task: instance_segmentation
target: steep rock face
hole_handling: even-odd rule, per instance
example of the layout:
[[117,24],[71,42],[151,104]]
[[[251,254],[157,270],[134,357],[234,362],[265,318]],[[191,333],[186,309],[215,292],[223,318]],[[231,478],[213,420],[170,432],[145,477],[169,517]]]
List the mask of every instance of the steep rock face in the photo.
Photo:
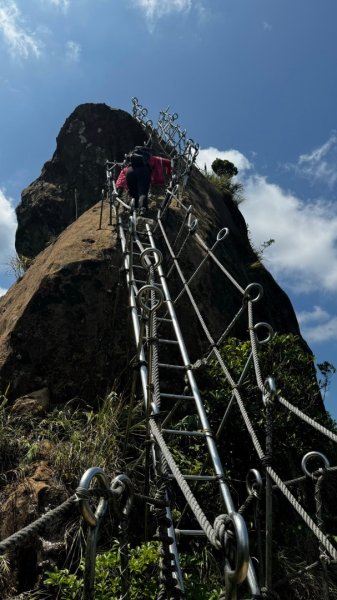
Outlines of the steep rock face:
[[[41,176],[25,190],[18,211],[17,249],[20,254],[37,257],[26,273],[0,301],[0,390],[10,385],[10,395],[13,399],[45,387],[49,390],[51,401],[66,401],[77,396],[92,401],[107,390],[125,368],[133,352],[133,339],[127,336],[127,298],[124,280],[121,276],[122,257],[114,223],[108,227],[108,206],[104,207],[103,230],[98,230],[100,205],[92,206],[98,200],[104,181],[104,159],[120,158],[135,145],[144,141],[144,131],[129,114],[101,105],[80,105],[67,120],[57,139],[57,148],[52,159],[45,164]],[[216,191],[197,169],[193,169],[184,197],[185,205],[192,204],[194,216],[198,218],[197,233],[212,247],[221,228],[228,227],[230,234],[216,247],[216,256],[243,289],[255,280],[264,287],[263,297],[256,307],[256,317],[271,324],[275,331],[299,334],[298,324],[289,299],[262,265],[258,269],[252,268],[257,258],[250,245],[244,220],[230,194],[225,196]],[[217,340],[242,304],[242,295],[208,258],[191,286],[212,335]],[[186,297],[182,296],[177,305],[178,316],[192,360],[198,359],[208,348],[208,343]],[[181,255],[181,263],[187,277],[198,267],[205,254],[195,236]],[[165,226],[171,239],[175,238],[182,220],[182,210],[173,202],[165,217]],[[235,323],[232,334],[247,340],[247,316]],[[74,222],[72,193],[77,186],[82,216]],[[170,283],[172,296],[181,291],[181,284],[175,274]],[[155,235],[159,248],[164,246],[158,229]]]
[[19,255],[33,257],[46,247],[47,243],[53,240],[71,223],[75,220],[76,213],[75,202],[75,188],[77,192],[78,215],[82,214],[87,208],[93,205],[99,200],[105,177],[105,160],[123,160],[125,153],[136,144],[143,144],[145,137],[143,130],[137,121],[124,111],[111,108],[104,104],[84,104],[77,107],[64,123],[57,138],[57,145],[53,158],[44,164],[40,177],[22,192],[21,202],[17,208],[18,227],[16,235],[16,248]]
[[118,327],[114,328],[113,311],[118,287],[119,271],[115,247],[116,237],[109,227],[98,231],[99,207],[92,207],[60,235],[56,242],[41,252],[22,279],[15,284],[1,300],[0,311],[0,388],[5,389],[10,385],[10,397],[16,397],[45,386],[50,390],[53,400],[64,401],[77,396],[87,399],[106,393],[107,387],[118,375],[121,364],[118,358],[124,347],[124,337],[127,300],[119,293],[121,305],[118,310]]

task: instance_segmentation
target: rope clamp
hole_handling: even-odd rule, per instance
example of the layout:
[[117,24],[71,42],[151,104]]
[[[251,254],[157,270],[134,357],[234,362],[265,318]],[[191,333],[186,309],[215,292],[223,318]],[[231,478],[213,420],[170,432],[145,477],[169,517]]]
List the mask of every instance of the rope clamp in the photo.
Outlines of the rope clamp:
[[270,376],[265,380],[262,395],[263,403],[265,407],[270,406],[272,405],[276,397],[277,397],[275,380]]
[[[113,498],[113,507],[115,512],[119,518],[127,517],[130,513],[132,507],[134,495],[133,487],[131,481],[127,475],[123,474],[119,474],[111,483],[111,490],[113,491],[122,488],[122,497],[117,499]],[[121,501],[125,501],[123,506],[120,505]]]
[[323,563],[328,566],[333,562],[329,556],[324,552],[320,554],[319,557],[320,562]]

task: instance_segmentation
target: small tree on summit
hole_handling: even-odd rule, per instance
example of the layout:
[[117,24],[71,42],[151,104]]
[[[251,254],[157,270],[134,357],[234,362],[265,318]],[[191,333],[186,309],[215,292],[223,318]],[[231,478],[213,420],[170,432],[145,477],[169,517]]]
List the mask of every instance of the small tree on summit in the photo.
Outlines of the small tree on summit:
[[234,201],[238,204],[243,201],[242,192],[243,188],[242,184],[238,182],[232,183],[231,179],[238,174],[238,169],[231,161],[224,159],[216,158],[211,165],[213,173],[209,173],[205,167],[205,174],[207,178],[218,190],[224,194],[228,194],[230,192]]
[[238,170],[236,166],[232,162],[225,159],[216,158],[213,162],[211,166],[213,171],[217,176],[221,177],[225,177],[229,179],[238,174]]

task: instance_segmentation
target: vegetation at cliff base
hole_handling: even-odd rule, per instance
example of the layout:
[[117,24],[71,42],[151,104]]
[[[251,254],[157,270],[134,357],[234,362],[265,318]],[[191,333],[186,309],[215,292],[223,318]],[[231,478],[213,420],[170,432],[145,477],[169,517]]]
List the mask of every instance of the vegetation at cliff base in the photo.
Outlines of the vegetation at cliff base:
[[[48,460],[63,491],[71,492],[75,490],[84,471],[91,465],[100,465],[111,477],[120,469],[127,473],[141,490],[143,476],[138,461],[123,463],[121,450],[128,406],[112,391],[94,410],[77,399],[63,406],[55,406],[46,416],[21,418],[11,413],[4,393],[0,406],[1,484],[1,499],[5,502],[7,478],[11,472],[12,486],[25,478],[39,461]],[[268,344],[260,346],[259,357],[262,374],[275,376],[278,393],[330,430],[336,431],[336,424],[323,409],[319,388],[325,393],[336,368],[326,361],[319,365],[319,386],[316,381],[313,357],[304,348],[300,338],[290,334],[277,334]],[[293,577],[291,583],[282,585],[289,600],[320,599],[320,576],[307,573],[298,578],[295,573],[310,560],[317,560],[318,544],[282,496],[275,492],[274,507],[274,578]],[[308,450],[317,449],[325,453],[332,464],[337,463],[335,446],[275,402],[272,409],[274,443],[272,461],[273,467],[284,480],[301,475],[301,459]],[[228,423],[219,438],[218,445],[225,464],[227,481],[239,507],[246,498],[245,480],[248,468],[257,468],[264,474],[237,407],[234,402]],[[223,569],[220,562],[202,541],[181,550],[181,564],[188,600],[217,599],[223,586]],[[67,548],[64,560],[47,566],[40,579],[39,588],[32,592],[31,598],[57,598],[67,600],[79,598],[83,588],[84,563],[80,550],[85,532],[81,527],[71,550]],[[130,599],[154,599],[158,593],[159,577],[158,541],[142,541],[142,533],[138,523],[129,542],[131,582]],[[121,593],[120,550],[115,531],[109,524],[97,556],[95,599],[118,599]],[[204,397],[212,428],[215,432],[232,393],[222,370],[212,360],[206,369]],[[263,446],[265,437],[265,408],[254,375],[254,368],[252,363],[239,387],[256,434]],[[239,378],[251,352],[250,342],[230,337],[221,349],[222,357],[236,382]],[[260,536],[264,515],[264,508],[261,502],[256,513],[244,515],[250,531],[250,551],[258,560],[261,581],[263,581],[263,555]],[[299,486],[298,497],[309,502],[308,512],[314,517],[313,490],[310,481]],[[196,473],[203,468],[202,446],[196,440],[189,449],[195,460]],[[132,432],[135,448],[144,438],[144,423],[139,422]],[[331,494],[327,485],[325,497],[327,512],[332,512]],[[206,498],[211,510],[220,510],[211,494]],[[174,507],[175,516],[180,519],[184,511],[177,500]],[[327,520],[328,534],[337,535],[333,521]],[[185,420],[191,418],[185,413],[182,417],[181,428],[195,426]],[[5,561],[0,567],[0,578],[3,582],[8,565]],[[337,588],[331,578],[329,584],[333,594]],[[184,449],[177,446],[174,451],[184,455]]]

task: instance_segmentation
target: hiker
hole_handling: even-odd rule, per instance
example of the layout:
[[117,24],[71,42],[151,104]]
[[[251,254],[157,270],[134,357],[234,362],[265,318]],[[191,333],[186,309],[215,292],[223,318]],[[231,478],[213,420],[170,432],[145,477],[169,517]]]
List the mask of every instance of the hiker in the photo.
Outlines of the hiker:
[[148,195],[150,184],[155,185],[162,185],[165,180],[165,175],[171,175],[171,160],[152,155],[151,149],[144,146],[136,146],[134,150],[126,157],[127,166],[122,169],[116,182],[117,189],[122,188],[127,188],[131,196],[135,201],[135,209],[139,209],[141,215],[145,215],[148,208]]

